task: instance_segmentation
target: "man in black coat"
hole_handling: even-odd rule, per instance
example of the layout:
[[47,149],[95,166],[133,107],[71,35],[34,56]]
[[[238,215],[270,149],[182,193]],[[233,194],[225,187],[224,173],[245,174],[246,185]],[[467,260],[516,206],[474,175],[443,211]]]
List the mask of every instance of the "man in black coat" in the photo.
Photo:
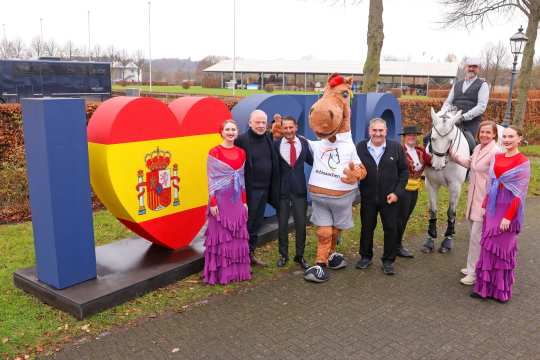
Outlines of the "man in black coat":
[[373,236],[377,221],[377,215],[380,214],[384,233],[384,252],[381,260],[383,272],[388,275],[394,275],[394,263],[397,252],[397,225],[398,207],[397,202],[404,193],[408,178],[408,170],[405,156],[402,147],[399,143],[386,139],[387,129],[386,122],[380,118],[373,118],[369,124],[369,131],[370,139],[361,141],[357,145],[357,152],[367,171],[367,176],[360,182],[361,204],[361,211],[360,258],[355,267],[365,269],[371,265],[373,254]]
[[304,168],[304,162],[313,165],[313,157],[309,147],[309,143],[305,138],[296,136],[297,130],[298,129],[296,119],[286,115],[281,121],[282,138],[274,142],[275,151],[278,155],[279,163],[280,187],[280,195],[278,215],[279,224],[278,237],[280,257],[277,262],[277,266],[281,267],[285,266],[288,260],[288,221],[291,208],[292,210],[295,227],[296,252],[294,259],[305,271],[309,266],[304,258],[304,254],[306,234],[307,190]]
[[235,145],[243,149],[246,153],[246,161],[244,169],[248,211],[248,219],[247,226],[249,234],[249,240],[250,256],[252,265],[266,266],[263,262],[256,258],[254,254],[258,240],[258,233],[264,219],[264,212],[267,203],[270,203],[274,208],[278,209],[279,203],[279,166],[277,154],[274,150],[272,136],[267,131],[267,116],[265,112],[261,110],[256,110],[251,113],[249,121],[249,129],[235,140]]

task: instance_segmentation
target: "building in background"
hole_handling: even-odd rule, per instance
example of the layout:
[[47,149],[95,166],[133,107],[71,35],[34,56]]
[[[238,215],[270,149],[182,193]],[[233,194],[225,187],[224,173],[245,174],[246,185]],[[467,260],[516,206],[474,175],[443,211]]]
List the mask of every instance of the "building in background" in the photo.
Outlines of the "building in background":
[[[354,61],[293,60],[236,60],[236,87],[241,88],[262,89],[271,85],[274,89],[293,90],[316,90],[322,88],[330,74],[336,72],[346,76],[350,75],[354,76],[354,82],[353,89],[361,89],[363,63]],[[393,88],[401,89],[405,93],[413,93],[424,96],[430,88],[448,87],[453,81],[457,75],[459,66],[458,62],[432,63],[419,63],[396,61],[381,62],[379,87],[377,91],[387,91]],[[202,83],[203,87],[227,87],[232,81],[233,60],[223,60],[205,69]]]

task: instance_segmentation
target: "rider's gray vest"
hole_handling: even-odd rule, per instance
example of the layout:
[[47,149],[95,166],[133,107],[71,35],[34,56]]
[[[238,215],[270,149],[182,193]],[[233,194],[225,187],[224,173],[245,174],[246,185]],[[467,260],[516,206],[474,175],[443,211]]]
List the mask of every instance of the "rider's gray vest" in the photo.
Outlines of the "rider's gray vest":
[[[477,105],[478,101],[478,94],[481,87],[484,81],[479,78],[477,78],[467,89],[464,93],[463,90],[463,86],[464,80],[461,80],[456,83],[454,87],[454,97],[452,103],[455,106],[464,113],[465,113]],[[482,117],[481,115],[463,123],[463,126],[475,136]]]

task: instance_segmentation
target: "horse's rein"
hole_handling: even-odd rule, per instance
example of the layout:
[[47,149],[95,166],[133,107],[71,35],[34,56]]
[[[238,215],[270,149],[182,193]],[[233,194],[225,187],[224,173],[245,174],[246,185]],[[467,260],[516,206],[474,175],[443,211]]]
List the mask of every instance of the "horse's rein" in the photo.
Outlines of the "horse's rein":
[[[430,137],[430,152],[434,155],[440,157],[444,157],[448,156],[450,149],[452,149],[454,144],[455,144],[456,140],[459,136],[459,132],[460,130],[456,125],[452,125],[454,126],[448,132],[443,135],[438,131],[436,127],[432,127],[438,135],[442,137],[446,137],[449,134],[455,129],[456,130],[456,134],[454,138],[451,142],[450,145],[445,153],[440,153],[434,150],[433,149],[432,144],[432,140]],[[460,144],[461,138],[459,138],[458,149]]]

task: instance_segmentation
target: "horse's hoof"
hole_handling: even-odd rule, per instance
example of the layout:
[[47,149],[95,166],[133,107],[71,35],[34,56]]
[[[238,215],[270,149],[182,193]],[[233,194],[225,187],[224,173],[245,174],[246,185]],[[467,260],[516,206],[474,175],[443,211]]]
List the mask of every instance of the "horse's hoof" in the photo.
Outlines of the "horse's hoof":
[[428,238],[423,245],[420,250],[424,253],[429,253],[433,252],[434,248],[434,242],[432,238]]
[[427,253],[431,253],[433,252],[433,248],[429,248],[429,247],[422,246],[422,248],[420,249],[422,253],[429,254]]
[[438,251],[439,253],[443,254],[447,253],[451,251],[451,248],[443,247],[441,246]]

